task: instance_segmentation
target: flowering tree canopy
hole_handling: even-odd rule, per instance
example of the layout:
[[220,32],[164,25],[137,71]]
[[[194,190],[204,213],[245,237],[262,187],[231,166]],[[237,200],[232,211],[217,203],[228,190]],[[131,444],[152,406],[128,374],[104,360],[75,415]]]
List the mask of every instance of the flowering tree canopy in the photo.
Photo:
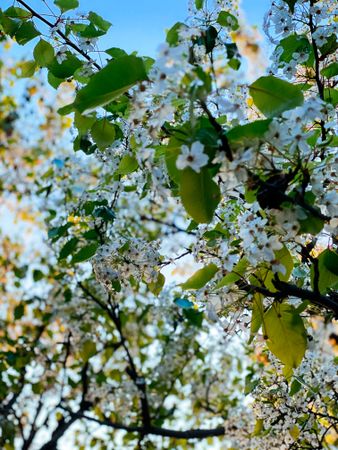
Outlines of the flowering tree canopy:
[[175,23],[168,31],[156,60],[114,47],[102,50],[99,39],[108,33],[111,23],[92,11],[85,15],[74,14],[79,0],[42,1],[45,10],[35,10],[28,1],[16,0],[13,5],[0,11],[0,34],[3,46],[29,45],[30,59],[1,65],[0,146],[3,226],[1,244],[0,419],[0,447],[6,450],[105,449],[335,449],[338,443],[337,325],[338,312],[337,195],[335,188],[337,77],[337,6],[330,0],[274,0],[264,19],[264,30],[270,43],[270,66],[262,72],[263,55],[255,31],[246,25],[236,0],[191,0],[188,21]]

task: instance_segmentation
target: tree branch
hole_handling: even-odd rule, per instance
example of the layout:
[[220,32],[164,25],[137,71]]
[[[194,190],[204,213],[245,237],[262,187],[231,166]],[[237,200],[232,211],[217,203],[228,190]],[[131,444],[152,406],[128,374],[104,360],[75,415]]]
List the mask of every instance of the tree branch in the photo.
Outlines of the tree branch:
[[150,426],[147,428],[136,426],[128,426],[120,423],[116,423],[106,418],[102,420],[82,414],[78,417],[115,429],[122,430],[133,433],[138,433],[144,435],[155,435],[165,437],[169,437],[179,439],[204,439],[209,437],[224,436],[225,432],[225,427],[219,427],[211,429],[194,429],[181,431],[158,427]]
[[307,290],[277,279],[272,280],[277,291],[273,292],[261,286],[257,286],[243,282],[237,282],[239,288],[249,293],[256,292],[260,293],[267,297],[278,299],[282,299],[291,296],[296,297],[303,300],[307,300],[317,306],[324,308],[333,312],[334,316],[338,318],[338,303],[334,296],[322,295],[318,292]]
[[222,144],[221,149],[221,150],[225,152],[226,156],[229,161],[233,161],[233,157],[231,149],[227,138],[222,127],[217,121],[210,111],[207,105],[204,100],[200,100],[200,103],[203,110],[207,115],[210,122],[213,127],[218,134]]
[[149,217],[145,215],[141,215],[139,220],[153,222],[162,225],[175,229],[178,232],[182,232],[187,234],[196,235],[196,233],[192,231],[191,231],[181,228],[174,223],[171,223],[163,221],[154,217]]
[[[93,62],[92,58],[73,42],[61,31],[57,29],[56,33],[64,40],[65,44],[72,48],[80,54],[88,61],[93,64],[96,69],[101,70],[101,66],[94,61]],[[17,0],[17,2],[27,9],[32,15],[34,17],[38,19],[44,23],[46,25],[52,29],[55,25],[38,13],[24,1],[22,0]]]
[[[118,305],[111,305],[111,307],[106,305],[94,295],[79,281],[78,285],[87,296],[88,296],[106,312],[114,324],[120,336],[120,344],[124,348],[129,366],[126,370],[127,373],[137,388],[140,394],[141,411],[142,417],[143,427],[147,429],[150,425],[150,410],[147,396],[146,383],[144,377],[139,375],[131,354],[128,347],[128,342],[123,332]],[[109,296],[108,300],[111,304]]]

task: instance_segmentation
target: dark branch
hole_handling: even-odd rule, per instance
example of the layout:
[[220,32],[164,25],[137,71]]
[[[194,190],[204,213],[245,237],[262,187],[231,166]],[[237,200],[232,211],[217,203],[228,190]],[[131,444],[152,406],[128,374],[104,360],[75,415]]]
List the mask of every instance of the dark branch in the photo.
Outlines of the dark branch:
[[[55,32],[63,39],[65,44],[72,48],[80,54],[87,60],[94,65],[94,67],[98,69],[99,70],[101,69],[100,65],[93,61],[91,57],[80,48],[65,35],[62,31],[58,30]],[[48,26],[48,27],[53,28],[54,24],[49,21],[29,6],[25,1],[21,0],[17,0],[17,2],[26,8],[32,15],[34,17],[38,19]]]
[[222,144],[221,149],[223,151],[224,151],[226,156],[229,161],[233,161],[233,157],[231,149],[227,138],[222,127],[217,121],[210,111],[207,105],[204,100],[200,100],[200,103],[203,110],[207,115],[210,122],[210,123],[218,134]]
[[115,429],[124,430],[131,433],[136,433],[144,435],[154,435],[179,439],[204,439],[209,437],[224,436],[225,432],[225,427],[219,427],[211,429],[194,429],[181,431],[177,430],[168,429],[159,427],[149,426],[148,428],[135,426],[129,426],[119,423],[112,422],[108,419],[100,420],[90,416],[83,414],[79,417]]
[[320,293],[297,287],[297,286],[276,279],[273,280],[274,285],[277,290],[275,293],[263,287],[259,286],[251,285],[241,281],[237,283],[239,288],[249,293],[257,292],[267,297],[273,298],[281,300],[284,298],[291,296],[296,297],[302,300],[307,300],[315,305],[319,307],[324,308],[333,312],[335,317],[338,317],[338,303],[336,299],[332,296],[326,295],[321,295]]
[[154,217],[150,217],[143,215],[141,215],[139,220],[153,222],[162,225],[175,229],[177,232],[181,232],[193,235],[197,234],[195,232],[191,231],[181,228],[174,223],[171,223],[163,221]]

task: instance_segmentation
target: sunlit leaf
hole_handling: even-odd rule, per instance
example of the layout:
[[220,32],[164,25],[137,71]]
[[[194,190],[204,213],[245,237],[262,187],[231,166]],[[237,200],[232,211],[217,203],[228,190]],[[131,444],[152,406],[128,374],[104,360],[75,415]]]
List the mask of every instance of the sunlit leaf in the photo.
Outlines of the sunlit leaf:
[[274,302],[267,312],[264,314],[263,327],[265,337],[267,345],[271,352],[287,366],[293,368],[298,367],[304,356],[307,346],[307,340],[305,327],[302,319],[293,306],[283,303]]
[[77,8],[79,5],[79,1],[77,0],[54,0],[54,4],[59,7],[62,12],[65,12],[69,10]]
[[188,280],[184,282],[181,286],[184,289],[199,289],[205,286],[207,282],[211,280],[217,272],[218,271],[218,267],[214,264],[210,264],[200,269],[191,276]]
[[42,67],[47,67],[52,61],[54,57],[54,51],[53,46],[46,41],[42,39],[41,39],[36,46],[33,53],[36,63]]
[[142,59],[132,55],[115,59],[110,62],[101,70],[91,77],[87,85],[78,92],[75,100],[73,106],[76,110],[87,113],[99,106],[104,106],[128,90],[138,82],[147,79],[144,63]]
[[249,86],[250,95],[251,95],[256,106],[266,117],[272,117],[277,116],[287,110],[292,109],[303,104],[304,98],[301,89],[297,86],[273,76],[263,76]]

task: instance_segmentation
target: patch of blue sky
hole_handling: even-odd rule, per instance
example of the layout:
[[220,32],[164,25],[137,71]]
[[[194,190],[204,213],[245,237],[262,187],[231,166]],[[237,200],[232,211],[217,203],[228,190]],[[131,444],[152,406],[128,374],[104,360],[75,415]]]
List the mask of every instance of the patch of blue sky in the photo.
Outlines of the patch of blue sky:
[[[107,35],[100,40],[100,49],[105,49],[113,46],[125,49],[127,52],[138,51],[140,55],[155,56],[159,44],[165,40],[165,30],[170,28],[176,21],[184,21],[187,17],[187,0],[98,0],[94,2],[90,0],[80,0],[79,12],[85,13],[91,10],[95,11],[113,24]],[[272,0],[242,0],[241,7],[248,22],[261,28],[264,14]],[[57,16],[52,17],[59,12],[51,0],[44,2],[40,0],[25,0],[29,5],[36,10],[45,14],[47,19],[54,23]],[[20,49],[16,48],[17,55],[24,56],[30,49],[26,47]],[[2,8],[5,9],[13,4],[13,0],[2,0]],[[47,9],[46,4],[50,5],[52,10]],[[71,11],[65,14],[73,15],[75,13]]]

